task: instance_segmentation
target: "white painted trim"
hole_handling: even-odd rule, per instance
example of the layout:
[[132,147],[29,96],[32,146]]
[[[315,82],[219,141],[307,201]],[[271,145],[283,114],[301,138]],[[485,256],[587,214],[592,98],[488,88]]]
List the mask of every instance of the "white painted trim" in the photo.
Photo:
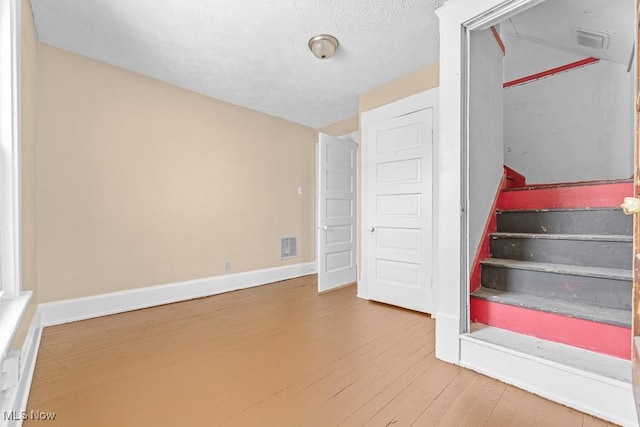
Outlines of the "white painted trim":
[[[315,145],[315,216],[315,231],[314,229],[315,237],[315,259],[316,267],[319,267],[320,255],[320,233],[321,235],[320,226],[321,209],[320,196],[320,187],[319,189],[321,168],[320,137],[321,132],[317,132],[317,137]],[[320,273],[318,270],[318,276]]]
[[8,350],[25,312],[31,299],[32,295],[32,291],[27,291],[17,297],[0,301],[0,356],[3,357]]
[[[364,282],[364,279],[357,281],[357,294],[356,296],[361,299],[368,300],[369,300],[368,293],[368,289],[366,285],[366,282]],[[362,274],[364,275],[364,271]]]
[[578,369],[552,361],[533,356],[464,335],[461,340],[460,365],[510,384],[551,400],[606,420],[625,426],[638,426],[631,386],[629,383]]
[[435,349],[436,357],[447,362],[455,364],[459,364],[460,356],[460,325],[459,318],[454,316],[449,315],[443,312],[437,312],[434,317],[437,319],[435,323],[436,331],[436,345]]
[[262,285],[308,275],[315,274],[316,268],[315,262],[308,262],[286,266],[193,280],[169,284],[148,287],[48,303],[39,304],[42,326],[49,326],[119,313],[223,293]]
[[[438,92],[438,86],[431,89],[415,94],[362,113],[361,118],[361,130],[364,132],[366,125],[383,120],[389,119],[427,108],[432,96],[437,96]],[[364,137],[367,135],[361,135]]]
[[6,400],[7,404],[0,413],[0,426],[15,427],[19,427],[23,424],[22,420],[9,421],[3,424],[4,420],[2,414],[6,411],[14,411],[19,414],[26,410],[38,353],[40,345],[42,333],[42,327],[39,308],[37,308],[33,315],[20,355],[20,371],[18,385],[11,390],[11,395],[8,395]]
[[11,0],[3,3],[0,13],[2,32],[0,36],[0,51],[8,53],[11,61],[5,61],[5,53],[0,64],[0,122],[2,126],[0,130],[0,198],[3,202],[0,206],[0,263],[1,287],[5,294],[5,298],[14,298],[20,296],[21,284],[21,223],[20,134],[20,34],[20,0]]
[[[465,332],[468,327],[468,289],[466,277],[467,266],[466,255],[467,238],[465,229],[466,217],[465,209],[466,167],[463,163],[465,158],[467,130],[466,110],[467,106],[466,92],[467,56],[466,43],[468,36],[466,28],[479,29],[492,25],[508,16],[538,4],[543,0],[453,0],[436,11],[440,21],[440,124],[439,153],[436,168],[438,175],[437,193],[434,197],[435,213],[437,220],[434,272],[435,283],[439,285],[437,317],[458,323],[459,334]],[[458,363],[459,337],[436,334],[436,354],[451,363]],[[452,324],[445,329],[454,331]]]

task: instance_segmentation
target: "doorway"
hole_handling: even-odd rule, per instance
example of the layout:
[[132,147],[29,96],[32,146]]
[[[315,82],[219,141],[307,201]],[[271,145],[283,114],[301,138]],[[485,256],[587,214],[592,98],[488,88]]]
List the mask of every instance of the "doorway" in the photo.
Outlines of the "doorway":
[[[447,144],[441,144],[438,159],[440,174],[436,211],[439,215],[439,231],[448,238],[438,240],[436,264],[436,279],[439,284],[447,284],[439,286],[436,331],[436,356],[440,358],[484,373],[572,407],[621,424],[634,424],[636,419],[630,383],[589,371],[589,367],[599,365],[592,360],[585,362],[579,370],[560,361],[553,362],[524,350],[523,345],[507,348],[503,342],[492,342],[474,337],[469,331],[468,315],[469,297],[469,243],[469,181],[468,174],[469,107],[473,94],[468,91],[469,67],[468,50],[471,32],[484,30],[543,2],[536,0],[463,0],[447,4],[437,11],[440,21],[441,60],[440,64],[441,120],[440,137]],[[598,399],[592,396],[593,389],[597,391]]]
[[317,234],[318,292],[325,292],[355,282],[357,275],[357,144],[357,135],[350,134],[342,137],[334,137],[320,132],[317,150]]

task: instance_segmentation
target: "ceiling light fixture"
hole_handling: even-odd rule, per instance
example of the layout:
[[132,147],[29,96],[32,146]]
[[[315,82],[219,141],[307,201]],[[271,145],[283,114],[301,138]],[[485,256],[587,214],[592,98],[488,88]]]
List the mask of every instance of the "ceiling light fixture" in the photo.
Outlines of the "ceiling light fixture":
[[313,54],[318,58],[323,60],[329,58],[334,55],[334,54],[338,48],[339,44],[338,40],[333,36],[325,34],[321,34],[313,37],[309,40],[308,45]]

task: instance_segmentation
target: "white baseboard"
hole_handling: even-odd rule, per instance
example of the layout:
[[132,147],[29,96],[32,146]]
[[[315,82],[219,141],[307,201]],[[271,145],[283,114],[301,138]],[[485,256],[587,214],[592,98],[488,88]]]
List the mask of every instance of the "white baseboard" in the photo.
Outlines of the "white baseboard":
[[460,365],[556,402],[609,421],[625,426],[638,426],[631,386],[629,383],[573,368],[559,363],[526,354],[467,336],[461,336]]
[[[0,414],[0,426],[15,427],[21,427],[24,421],[19,417],[26,409],[29,395],[42,334],[42,327],[40,314],[40,310],[38,307],[33,315],[21,352],[19,368],[20,370],[18,384],[11,391],[11,395],[7,396],[7,407],[3,409],[3,414]],[[5,411],[11,411],[18,416],[11,420],[5,420],[4,415]]]
[[357,281],[357,297],[361,299],[368,300],[369,300],[368,294],[368,290],[366,285],[366,281],[365,283],[363,278],[362,280]]
[[460,318],[441,312],[436,312],[435,316],[436,320],[435,324],[436,330],[436,335],[435,352],[438,359],[448,362],[448,363],[459,364],[460,358],[460,341],[459,337],[460,333]]
[[316,269],[315,262],[310,262],[286,266],[206,278],[104,294],[49,303],[40,304],[42,326],[49,326],[140,309],[228,292],[257,286],[307,275],[315,274]]

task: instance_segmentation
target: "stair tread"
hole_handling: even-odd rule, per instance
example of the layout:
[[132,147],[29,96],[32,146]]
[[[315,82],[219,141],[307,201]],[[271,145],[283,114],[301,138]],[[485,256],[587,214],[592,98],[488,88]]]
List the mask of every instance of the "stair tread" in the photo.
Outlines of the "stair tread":
[[525,233],[503,232],[494,232],[489,234],[492,239],[505,238],[535,239],[558,240],[570,240],[593,241],[622,242],[633,242],[633,235],[613,235],[591,234],[563,234],[559,233],[555,234],[535,233]]
[[515,260],[499,258],[487,258],[481,261],[482,265],[507,268],[519,269],[533,271],[581,276],[604,278],[618,280],[632,280],[632,270],[597,267],[573,265],[535,262]]
[[631,384],[631,361],[561,343],[548,340],[496,327],[488,326],[474,321],[470,326],[470,332],[463,337],[463,339],[475,339],[510,349],[516,352],[522,353],[557,363],[570,366],[584,372],[603,376]]
[[571,317],[602,323],[630,328],[632,319],[631,306],[626,310],[616,309],[560,300],[553,298],[548,298],[521,293],[497,290],[486,288],[481,288],[471,293],[472,297],[483,299],[499,303],[531,309]]

